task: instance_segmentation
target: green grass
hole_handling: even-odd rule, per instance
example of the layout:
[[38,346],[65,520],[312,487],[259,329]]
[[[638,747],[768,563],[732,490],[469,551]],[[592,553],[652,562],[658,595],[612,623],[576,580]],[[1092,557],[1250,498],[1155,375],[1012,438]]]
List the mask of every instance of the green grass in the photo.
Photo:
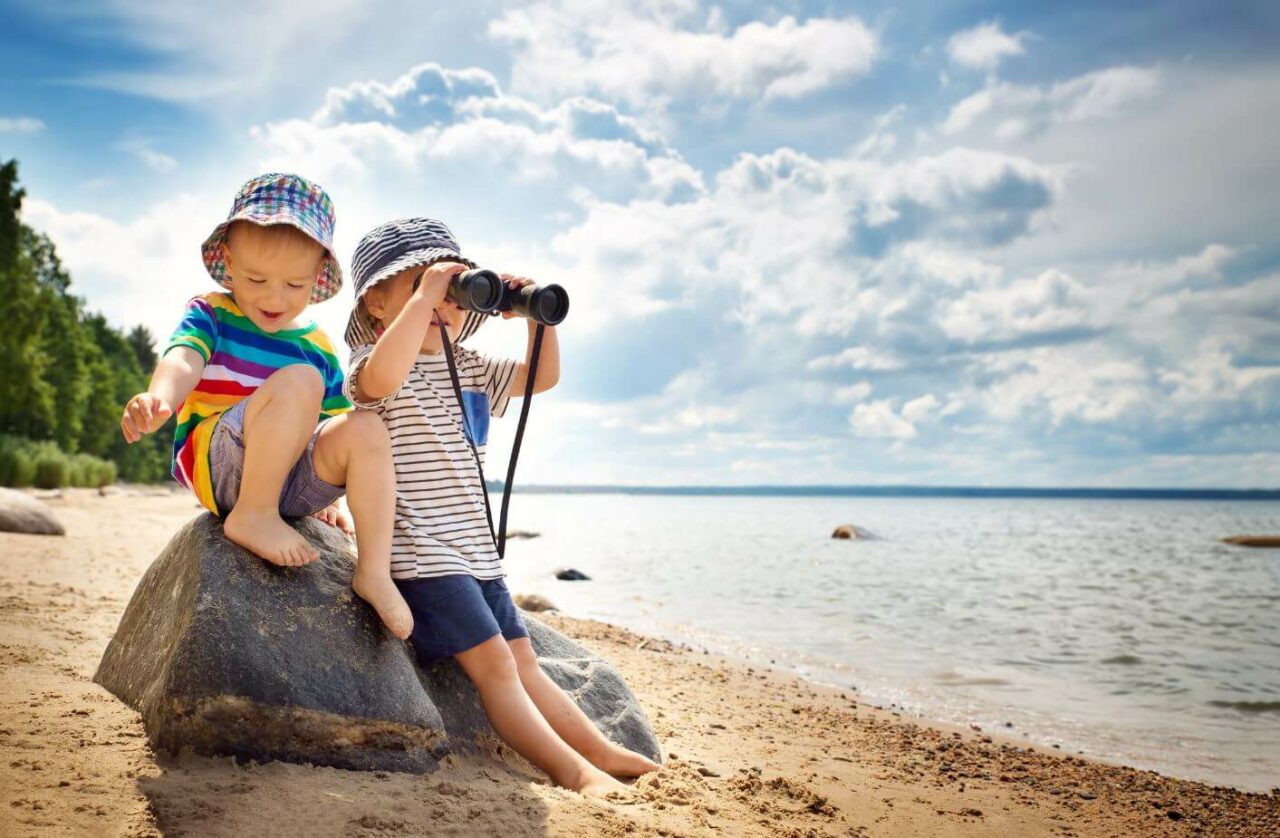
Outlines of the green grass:
[[66,454],[51,442],[30,440],[22,437],[0,434],[0,486],[18,487],[35,486],[39,488],[84,487],[97,487],[115,483],[117,476],[116,465],[112,462],[85,454]]

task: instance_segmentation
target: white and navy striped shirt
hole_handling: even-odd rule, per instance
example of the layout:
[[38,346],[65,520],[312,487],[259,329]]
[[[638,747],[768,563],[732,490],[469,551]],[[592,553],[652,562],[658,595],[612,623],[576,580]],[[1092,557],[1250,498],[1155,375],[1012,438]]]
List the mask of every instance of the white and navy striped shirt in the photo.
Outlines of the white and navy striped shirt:
[[359,407],[377,411],[389,430],[396,476],[396,510],[390,575],[396,579],[415,579],[465,573],[484,580],[504,576],[488,526],[479,474],[464,432],[471,436],[483,461],[489,415],[500,417],[506,410],[519,361],[490,359],[461,346],[453,347],[467,416],[465,430],[444,354],[420,354],[399,390],[378,401],[362,401],[356,397],[356,384],[374,345],[369,343],[353,351],[346,395]]

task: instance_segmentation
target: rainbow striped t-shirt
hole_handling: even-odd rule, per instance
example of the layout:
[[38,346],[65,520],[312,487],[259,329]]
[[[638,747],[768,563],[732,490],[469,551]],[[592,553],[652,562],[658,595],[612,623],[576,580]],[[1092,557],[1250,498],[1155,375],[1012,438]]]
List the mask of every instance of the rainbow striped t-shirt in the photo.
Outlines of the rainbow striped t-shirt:
[[261,330],[242,312],[228,293],[214,292],[190,299],[182,320],[165,347],[165,353],[177,347],[187,347],[199,353],[206,363],[200,380],[179,409],[173,447],[172,477],[194,491],[200,503],[215,514],[220,514],[214,496],[210,470],[209,444],[218,416],[255,392],[270,375],[282,367],[305,362],[320,371],[325,387],[318,423],[352,409],[352,404],[343,393],[343,375],[331,341],[314,323],[305,327],[271,333]]

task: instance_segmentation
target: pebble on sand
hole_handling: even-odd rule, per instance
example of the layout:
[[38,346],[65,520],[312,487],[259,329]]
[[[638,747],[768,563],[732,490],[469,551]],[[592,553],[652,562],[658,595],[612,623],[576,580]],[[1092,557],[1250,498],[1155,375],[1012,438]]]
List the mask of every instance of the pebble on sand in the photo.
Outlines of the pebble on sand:
[[516,594],[513,598],[516,605],[523,610],[534,613],[560,610],[549,599],[537,594]]
[[1225,543],[1240,546],[1266,548],[1280,548],[1280,535],[1236,535],[1221,539]]

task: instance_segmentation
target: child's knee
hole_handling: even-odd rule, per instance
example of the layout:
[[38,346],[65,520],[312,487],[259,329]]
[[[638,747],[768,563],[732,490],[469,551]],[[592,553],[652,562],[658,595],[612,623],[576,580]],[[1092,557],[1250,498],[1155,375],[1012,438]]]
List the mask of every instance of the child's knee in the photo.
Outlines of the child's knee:
[[531,646],[527,638],[523,638],[508,643],[518,672],[523,680],[531,676],[536,676],[542,672]]
[[307,364],[293,364],[280,368],[270,375],[263,386],[269,388],[273,395],[283,396],[287,398],[318,402],[322,401],[325,388],[323,377],[315,367]]
[[458,658],[468,676],[478,688],[484,689],[489,686],[499,686],[505,683],[520,684],[520,679],[515,658],[504,640],[498,635],[472,649],[460,654]]
[[390,451],[390,438],[386,426],[377,414],[367,411],[357,410],[343,415],[346,426],[348,445],[352,448],[365,452]]

